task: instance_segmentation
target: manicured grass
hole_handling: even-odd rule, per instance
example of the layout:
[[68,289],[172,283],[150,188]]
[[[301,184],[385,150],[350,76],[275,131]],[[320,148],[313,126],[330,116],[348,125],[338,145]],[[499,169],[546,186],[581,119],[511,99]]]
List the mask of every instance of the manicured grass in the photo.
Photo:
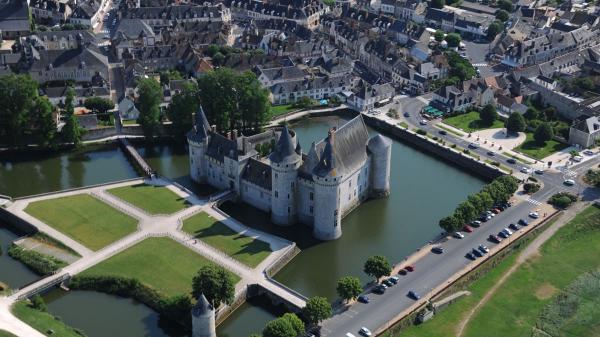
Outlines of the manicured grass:
[[288,105],[281,105],[271,106],[271,108],[270,110],[273,117],[275,117],[289,112],[295,110],[297,110],[297,108],[295,108],[290,104],[286,104]]
[[398,123],[398,125],[406,129],[410,128],[409,127],[409,126],[406,122],[402,121]]
[[[45,335],[50,336],[48,332],[50,330],[55,331],[51,336],[70,337],[81,337],[81,334],[77,333],[75,329],[67,325],[50,314],[30,307],[27,301],[19,301],[12,308],[12,313],[18,318],[40,332]],[[11,334],[4,335],[0,332],[0,336],[14,336]]]
[[[411,326],[400,333],[401,336],[412,337],[444,337],[453,336],[458,322],[465,316],[474,305],[476,305],[485,294],[515,262],[518,253],[514,253],[504,260],[482,277],[465,289],[470,291],[471,295],[460,298],[439,313],[431,320],[419,325]],[[390,335],[385,336],[390,337]]]
[[485,129],[502,128],[504,127],[504,122],[501,120],[495,120],[492,125],[488,125],[484,124],[482,120],[480,120],[478,112],[472,111],[470,112],[450,117],[443,120],[443,123],[447,124],[467,132],[471,132]]
[[4,330],[0,330],[0,337],[18,337]]
[[186,200],[164,186],[155,186],[144,184],[133,185],[109,189],[108,192],[121,199],[132,204],[137,207],[151,214],[171,214],[179,211],[187,207],[189,204]]
[[[541,255],[524,263],[498,290],[473,318],[465,331],[464,337],[493,337],[498,336],[529,337],[542,309],[564,288],[571,283],[579,276],[600,267],[600,260],[596,254],[600,249],[600,207],[590,206],[578,215],[568,224],[562,228],[541,247]],[[588,320],[578,320],[576,335],[572,329],[568,335],[564,331],[559,335],[578,336],[585,337],[597,334],[599,326],[599,322],[589,318]],[[600,307],[588,308],[581,308],[586,312],[577,312],[587,318],[600,317]]]
[[526,140],[514,150],[520,152],[529,156],[536,159],[540,160],[554,153],[562,150],[569,146],[554,140],[547,141],[545,144],[541,145],[534,140],[532,132],[526,132]]
[[185,220],[183,224],[183,231],[195,236],[195,237],[220,250],[239,261],[251,267],[255,267],[267,257],[271,252],[269,244],[253,238],[239,234],[220,222],[215,220],[207,214],[202,212],[195,215]]
[[[167,296],[172,296],[191,293],[192,278],[202,266],[213,263],[190,249],[169,238],[160,237],[147,239],[104,261],[83,272],[81,276],[117,276],[137,279],[141,282]],[[240,279],[237,275],[230,274],[236,284]]]
[[92,250],[97,250],[135,231],[137,226],[137,220],[121,212],[107,204],[87,194],[79,194],[72,196],[38,201],[31,203],[26,207],[25,211],[48,225],[69,236]]

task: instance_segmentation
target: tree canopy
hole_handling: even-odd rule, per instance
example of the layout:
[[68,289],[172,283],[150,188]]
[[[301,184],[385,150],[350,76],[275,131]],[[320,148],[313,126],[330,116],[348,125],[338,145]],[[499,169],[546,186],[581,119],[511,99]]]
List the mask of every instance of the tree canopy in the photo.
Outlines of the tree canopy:
[[337,283],[337,288],[336,286],[337,293],[341,298],[347,301],[352,300],[358,297],[363,290],[360,280],[358,278],[350,276],[346,276],[339,279]]
[[440,42],[444,40],[445,34],[442,30],[436,30],[436,32],[434,34],[434,39],[438,42]]
[[200,103],[201,103],[209,121],[216,126],[218,132],[231,131],[235,129],[249,133],[258,131],[270,117],[270,106],[267,89],[263,88],[253,73],[249,71],[239,73],[227,68],[219,68],[204,75],[198,81]]
[[276,319],[269,322],[265,327],[262,332],[263,337],[297,337],[305,335],[305,329],[304,324],[296,314],[292,313],[287,313],[282,316]]
[[491,126],[493,123],[498,117],[498,115],[495,106],[494,106],[490,104],[484,106],[482,110],[480,112],[480,118],[485,124],[486,125]]
[[511,113],[506,123],[506,127],[508,132],[513,133],[523,132],[524,131],[526,127],[526,123],[523,117],[520,113],[516,112],[512,112],[514,113]]
[[197,299],[202,293],[206,297],[208,301],[212,303],[215,308],[219,307],[220,303],[231,304],[234,298],[234,283],[229,273],[222,267],[215,265],[206,265],[201,268],[193,279],[192,288],[192,295]]
[[536,129],[533,136],[536,142],[543,144],[548,141],[552,139],[554,136],[554,131],[551,124],[546,122],[544,122],[539,125]]
[[431,0],[431,4],[432,8],[442,9],[445,5],[445,0]]
[[375,278],[378,281],[381,277],[389,275],[391,272],[391,267],[389,262],[386,257],[380,255],[376,255],[367,259],[367,261],[365,262],[363,271],[368,275]]
[[114,108],[114,104],[111,100],[100,97],[94,96],[86,99],[84,103],[84,107],[88,109],[92,110],[98,113],[103,114],[107,113],[107,111],[113,108]]
[[141,125],[144,135],[147,139],[151,139],[155,134],[160,123],[160,104],[162,100],[163,93],[159,82],[152,78],[143,78],[138,81],[137,86],[139,94],[136,105],[140,113],[139,114],[137,122]]
[[445,38],[445,40],[448,44],[448,46],[454,48],[458,47],[461,41],[461,36],[457,33],[448,33]]
[[64,115],[65,124],[63,127],[61,132],[64,140],[68,143],[72,143],[74,146],[78,147],[81,143],[81,128],[76,117],[74,113],[74,108],[73,104],[75,93],[72,87],[68,87],[66,94],[65,102]]
[[198,85],[194,82],[184,83],[182,91],[174,95],[167,111],[167,115],[172,124],[172,130],[174,135],[182,140],[185,135],[193,127],[193,114],[197,111],[199,106],[198,93]]
[[497,11],[495,15],[498,20],[502,22],[506,22],[509,18],[509,13],[505,10],[501,9]]
[[508,0],[501,0],[497,2],[497,4],[499,8],[508,12],[510,12],[509,13],[514,11],[514,7],[512,1]]
[[332,308],[330,302],[324,297],[316,296],[311,298],[307,301],[305,306],[302,310],[302,315],[308,323],[313,324],[317,324],[326,319],[332,316]]
[[492,40],[493,39],[501,32],[502,32],[504,28],[503,24],[500,21],[496,20],[489,25],[487,32],[487,35],[488,39]]

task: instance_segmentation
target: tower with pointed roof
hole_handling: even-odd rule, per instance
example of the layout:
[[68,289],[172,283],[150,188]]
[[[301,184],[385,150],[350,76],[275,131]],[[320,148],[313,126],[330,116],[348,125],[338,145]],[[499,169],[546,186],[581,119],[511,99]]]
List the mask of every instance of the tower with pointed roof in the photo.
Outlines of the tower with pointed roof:
[[200,294],[196,304],[191,310],[192,320],[192,337],[216,337],[215,310],[203,294]]
[[298,145],[295,133],[284,126],[273,151],[269,157],[272,171],[271,175],[272,185],[271,208],[271,220],[278,225],[290,225],[295,223],[297,218],[296,214],[297,180],[298,170],[302,162],[301,150]]
[[390,191],[391,154],[391,149],[392,143],[390,139],[383,137],[380,133],[370,139],[367,146],[369,151],[371,152],[372,161],[371,178],[371,197],[384,197],[389,195]]
[[188,132],[187,137],[189,147],[190,175],[192,180],[198,183],[202,183],[206,182],[206,162],[204,158],[208,144],[210,140],[210,126],[201,105],[195,115],[195,119],[193,129]]

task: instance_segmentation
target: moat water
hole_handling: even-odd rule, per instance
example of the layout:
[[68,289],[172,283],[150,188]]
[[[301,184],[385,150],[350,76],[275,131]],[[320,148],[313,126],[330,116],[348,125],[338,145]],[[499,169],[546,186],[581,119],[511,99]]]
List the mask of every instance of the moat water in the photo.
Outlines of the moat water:
[[[362,272],[362,262],[373,254],[385,254],[392,262],[399,261],[439,233],[437,221],[448,213],[469,194],[479,189],[485,182],[464,172],[459,169],[404,144],[394,141],[392,157],[392,193],[389,198],[366,202],[342,220],[343,235],[341,239],[330,242],[319,242],[313,239],[309,228],[281,228],[272,226],[265,215],[250,208],[236,205],[227,209],[250,225],[271,231],[298,242],[303,251],[276,276],[278,280],[309,296],[320,294],[335,299],[335,282],[340,276],[355,275],[366,281],[366,277]],[[0,157],[0,194],[21,196],[130,178],[138,176],[119,148],[112,145],[85,147],[83,151],[41,155],[36,154]],[[50,312],[59,316],[70,325],[83,329],[88,336],[183,336],[182,332],[161,322],[157,314],[150,309],[131,300],[93,292],[74,292],[66,294],[54,290],[45,297],[49,304]],[[161,174],[201,193],[200,188],[189,181],[187,151],[183,145],[168,144],[148,146],[136,145],[151,166]],[[247,336],[262,329],[266,322],[281,314],[263,299],[247,302],[217,329],[220,337]],[[0,281],[18,286],[26,284],[38,278],[22,265],[6,256],[7,243],[20,236],[0,227],[0,242],[5,253],[0,258]],[[312,141],[319,140],[326,136],[329,127],[343,124],[344,120],[335,116],[302,121],[293,125],[303,148],[306,152]]]

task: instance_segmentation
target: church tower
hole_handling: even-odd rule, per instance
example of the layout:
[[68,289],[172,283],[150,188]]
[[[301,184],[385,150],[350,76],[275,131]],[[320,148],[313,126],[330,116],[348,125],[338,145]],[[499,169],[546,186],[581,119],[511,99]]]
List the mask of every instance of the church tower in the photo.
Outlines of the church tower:
[[271,219],[275,224],[284,226],[293,224],[296,220],[297,176],[298,170],[302,162],[301,151],[297,145],[297,141],[295,133],[284,126],[274,150],[269,157],[271,164],[272,172]]
[[206,298],[202,293],[197,300],[196,305],[192,309],[191,313],[192,317],[192,337],[216,337],[215,311]]
[[210,126],[201,105],[196,113],[193,129],[188,132],[187,137],[189,148],[190,176],[192,180],[198,183],[204,183],[206,180],[206,162],[204,158],[208,144],[210,140]]

